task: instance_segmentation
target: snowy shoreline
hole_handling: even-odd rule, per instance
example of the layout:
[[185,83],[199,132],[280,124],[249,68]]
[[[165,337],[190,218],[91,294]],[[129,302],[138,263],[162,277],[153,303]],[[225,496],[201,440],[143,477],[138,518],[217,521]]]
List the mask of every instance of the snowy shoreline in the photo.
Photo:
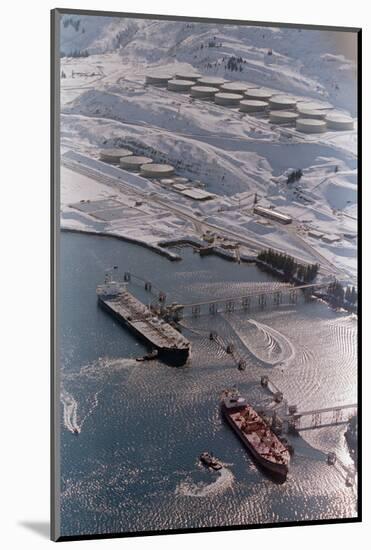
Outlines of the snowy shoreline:
[[164,249],[154,244],[145,243],[144,241],[138,240],[133,238],[118,234],[95,231],[87,229],[80,229],[64,227],[60,227],[61,232],[66,232],[84,234],[96,236],[106,237],[110,237],[137,245],[141,246],[168,258],[171,261],[181,261],[182,257],[170,251]]

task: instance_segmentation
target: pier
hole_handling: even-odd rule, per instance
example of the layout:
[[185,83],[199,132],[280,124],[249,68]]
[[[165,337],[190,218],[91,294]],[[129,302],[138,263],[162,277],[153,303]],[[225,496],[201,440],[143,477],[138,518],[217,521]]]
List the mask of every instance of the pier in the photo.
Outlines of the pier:
[[310,300],[314,292],[328,287],[328,283],[314,284],[309,284],[294,286],[288,283],[275,283],[262,289],[247,291],[242,295],[224,298],[207,300],[182,304],[175,304],[168,307],[168,314],[176,320],[186,316],[195,318],[207,315],[215,315],[219,313],[230,313],[240,311],[248,312],[252,310],[262,310],[276,308],[282,305],[297,305],[299,298],[301,292],[305,300]]
[[312,296],[317,292],[325,289],[329,286],[329,282],[295,285],[288,283],[278,283],[266,284],[263,288],[248,290],[242,294],[237,296],[206,300],[188,303],[166,303],[167,295],[152,282],[131,272],[124,272],[123,281],[129,283],[133,281],[143,286],[152,296],[150,308],[157,314],[167,320],[177,322],[184,317],[190,317],[197,318],[201,316],[236,312],[240,311],[248,313],[253,310],[275,309],[283,305],[295,306],[299,301],[301,295],[305,301],[311,300]]
[[307,411],[299,411],[287,414],[285,419],[288,424],[289,428],[297,430],[306,430],[337,425],[342,424],[346,424],[353,415],[356,414],[358,408],[357,404],[350,404],[348,405],[343,405],[324,408],[320,408]]

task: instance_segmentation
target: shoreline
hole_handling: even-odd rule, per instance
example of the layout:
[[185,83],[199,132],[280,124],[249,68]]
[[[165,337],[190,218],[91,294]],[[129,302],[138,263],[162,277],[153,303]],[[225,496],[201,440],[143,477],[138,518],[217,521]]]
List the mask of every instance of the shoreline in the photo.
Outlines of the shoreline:
[[165,257],[171,261],[180,261],[182,260],[181,256],[161,248],[160,246],[153,245],[136,239],[117,234],[112,233],[108,233],[83,229],[72,228],[64,227],[60,227],[60,232],[66,232],[96,236],[103,237],[108,237],[123,241],[140,246],[148,249]]

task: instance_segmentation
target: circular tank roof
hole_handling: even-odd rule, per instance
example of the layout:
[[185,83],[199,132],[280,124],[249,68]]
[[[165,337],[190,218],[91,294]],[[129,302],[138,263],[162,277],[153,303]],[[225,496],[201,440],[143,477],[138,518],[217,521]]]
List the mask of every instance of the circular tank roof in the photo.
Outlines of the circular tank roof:
[[305,118],[318,119],[322,119],[326,117],[327,112],[322,110],[314,109],[310,109],[306,107],[297,106],[297,110],[300,115],[300,117]]
[[189,90],[193,85],[194,87],[194,82],[190,80],[173,79],[168,81],[167,85],[169,90]]
[[256,99],[267,100],[271,98],[272,94],[273,93],[268,90],[260,88],[249,88],[244,94],[247,99]]
[[129,149],[123,148],[112,148],[110,149],[104,149],[100,151],[100,158],[103,160],[109,160],[119,162],[121,157],[127,157],[133,155],[133,154]]
[[296,128],[300,131],[308,133],[318,133],[326,131],[326,123],[324,120],[305,118],[298,118],[296,121]]
[[149,164],[143,164],[140,168],[142,174],[151,177],[161,177],[174,174],[174,167],[170,165],[166,164],[161,164],[151,163]]
[[245,99],[241,101],[240,102],[240,111],[245,112],[249,112],[265,110],[268,106],[268,103],[260,100]]
[[151,158],[143,156],[132,156],[130,157],[125,157],[120,159],[120,166],[124,168],[129,168],[133,169],[138,168],[145,164],[149,164],[153,162]]
[[295,107],[296,105],[296,100],[293,98],[289,96],[281,95],[276,95],[269,100],[269,102],[271,109],[278,109],[290,107]]
[[202,86],[193,86],[191,89],[191,95],[195,97],[212,97],[217,93],[219,92],[219,89],[214,87]]
[[271,112],[269,116],[269,120],[272,122],[279,123],[286,123],[295,121],[298,117],[299,115],[296,113],[288,111],[279,111],[275,112]]
[[147,74],[145,78],[146,78],[146,82],[152,84],[165,84],[174,77],[173,76],[173,75],[165,73],[162,73],[158,72],[160,73],[155,73]]
[[300,109],[307,109],[320,110],[329,108],[317,102],[307,101],[298,101],[297,104],[297,108]]
[[188,80],[197,81],[203,75],[190,71],[181,71],[176,73],[176,77],[177,79]]
[[173,77],[173,75],[169,73],[159,72],[155,72],[151,73],[146,74],[146,78],[155,79],[172,79]]
[[197,82],[198,85],[205,86],[212,86],[219,87],[228,82],[224,79],[219,77],[202,77],[204,78],[200,78]]
[[220,86],[221,91],[226,92],[239,93],[243,94],[249,87],[246,83],[242,82],[228,82]]
[[352,118],[346,115],[339,113],[329,113],[325,118],[326,123],[327,121],[328,128],[335,129],[343,130],[349,129],[353,129],[354,125],[354,122]]
[[214,99],[215,99],[215,103],[223,105],[225,104],[238,105],[239,103],[243,98],[243,96],[239,94],[231,93],[226,93],[220,92],[215,94]]

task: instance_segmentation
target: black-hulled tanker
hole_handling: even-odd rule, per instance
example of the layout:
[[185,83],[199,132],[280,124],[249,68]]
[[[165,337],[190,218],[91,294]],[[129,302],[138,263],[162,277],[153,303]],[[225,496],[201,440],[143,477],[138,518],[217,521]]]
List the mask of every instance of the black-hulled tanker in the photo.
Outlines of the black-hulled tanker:
[[185,364],[188,358],[190,350],[190,343],[185,337],[169,324],[155,316],[153,312],[130,293],[128,292],[126,284],[120,283],[108,279],[105,283],[97,287],[97,296],[100,305],[112,315],[122,324],[128,328],[150,348],[158,350],[158,357],[168,364],[179,366]]

